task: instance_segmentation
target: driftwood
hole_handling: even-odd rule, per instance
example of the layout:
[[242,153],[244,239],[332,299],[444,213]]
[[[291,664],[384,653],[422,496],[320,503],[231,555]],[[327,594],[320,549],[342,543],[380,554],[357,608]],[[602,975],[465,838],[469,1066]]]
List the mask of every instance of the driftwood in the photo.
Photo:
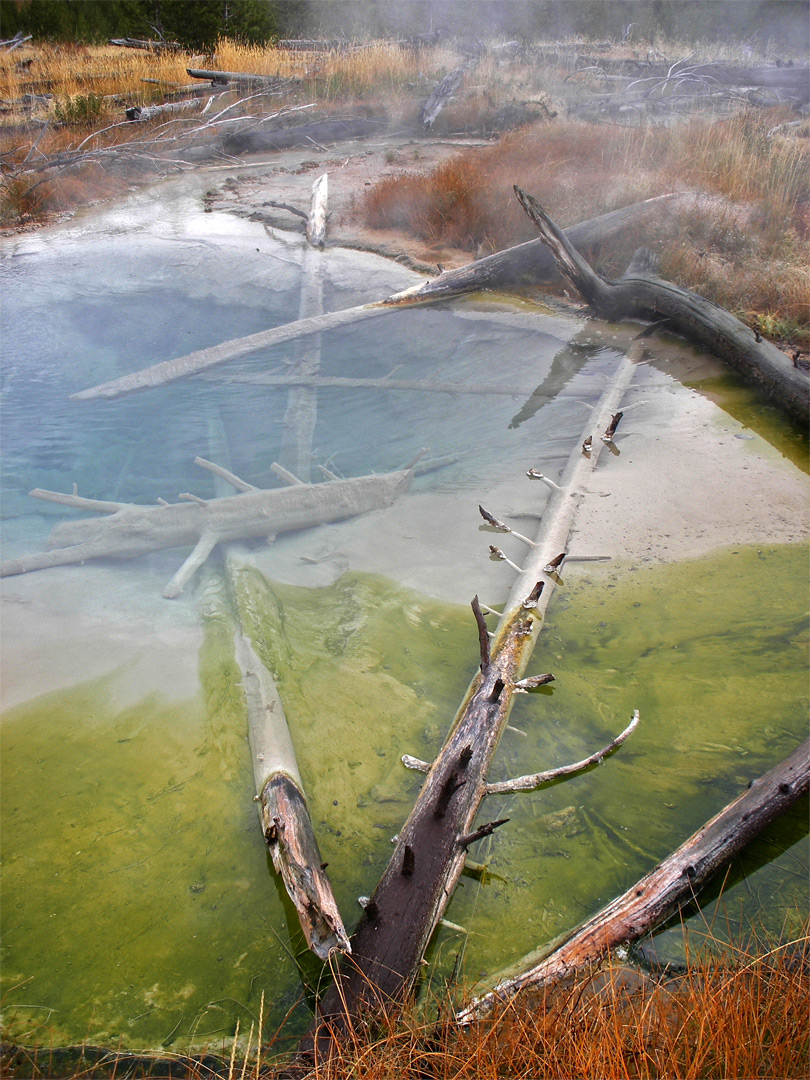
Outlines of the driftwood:
[[[395,472],[311,485],[301,483],[282,489],[259,489],[240,481],[240,495],[205,500],[187,492],[180,496],[184,502],[153,507],[95,500],[35,488],[31,496],[106,515],[103,519],[86,519],[62,523],[51,532],[49,551],[11,560],[0,565],[0,576],[9,576],[103,557],[128,558],[163,549],[194,546],[194,550],[167,587],[166,598],[174,598],[217,543],[253,538],[272,538],[286,532],[340,520],[389,505],[410,486],[414,475],[412,468]],[[211,464],[197,458],[197,463],[206,468]]]
[[596,273],[534,199],[516,186],[516,194],[553,255],[561,273],[602,317],[612,320],[640,318],[666,322],[668,327],[728,362],[803,423],[807,423],[810,407],[810,377],[790,361],[777,347],[734,317],[731,313],[699,295],[655,276],[655,257],[646,249],[639,249],[624,275],[616,281],[608,281]]
[[[597,463],[601,444],[591,454],[573,453],[560,483],[550,496],[536,540],[518,537],[529,551],[496,630],[492,648],[477,597],[472,601],[481,643],[481,669],[473,681],[455,719],[447,742],[432,766],[407,756],[405,764],[429,773],[410,816],[399,833],[393,855],[352,938],[352,957],[339,965],[334,982],[319,1005],[314,1024],[300,1048],[309,1057],[329,1055],[334,1042],[364,1011],[404,1000],[416,977],[428,942],[449,901],[464,866],[468,847],[502,822],[475,831],[472,824],[488,790],[487,772],[508,718],[513,692],[530,686],[521,682],[521,673],[531,653],[562,559],[582,489]],[[629,356],[620,365],[589,421],[597,431],[609,424],[632,377],[634,362]],[[602,758],[629,736],[638,721],[637,712],[625,730],[592,758]],[[508,526],[486,513],[485,518],[498,532],[511,532]],[[543,780],[569,772],[572,766],[544,775]]]
[[737,855],[767,826],[782,814],[810,788],[810,742],[809,738],[788,757],[758,779],[655,868],[571,934],[546,957],[515,978],[503,981],[489,993],[472,1003],[456,1017],[464,1024],[479,1018],[523,989],[537,988],[562,979],[577,969],[599,961],[611,949],[638,939],[660,925],[681,907],[693,900],[698,891],[720,867]]
[[[86,400],[100,397],[111,398],[164,385],[251,353],[313,334],[380,316],[406,305],[437,300],[471,291],[547,280],[558,277],[552,256],[541,239],[516,246],[456,270],[448,271],[432,281],[381,301],[303,319],[176,358],[71,395],[71,400]],[[606,240],[628,226],[651,217],[660,218],[660,214],[687,205],[695,196],[687,193],[661,196],[591,219],[572,227],[566,234],[576,243],[582,245]]]

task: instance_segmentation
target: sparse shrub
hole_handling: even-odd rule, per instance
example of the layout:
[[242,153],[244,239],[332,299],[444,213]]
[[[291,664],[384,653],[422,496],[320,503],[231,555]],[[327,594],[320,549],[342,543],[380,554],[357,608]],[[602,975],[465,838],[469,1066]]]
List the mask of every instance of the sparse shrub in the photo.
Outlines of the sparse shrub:
[[104,110],[104,99],[102,94],[87,93],[89,94],[78,94],[55,101],[54,110],[54,118],[57,124],[72,125],[92,125],[100,119]]

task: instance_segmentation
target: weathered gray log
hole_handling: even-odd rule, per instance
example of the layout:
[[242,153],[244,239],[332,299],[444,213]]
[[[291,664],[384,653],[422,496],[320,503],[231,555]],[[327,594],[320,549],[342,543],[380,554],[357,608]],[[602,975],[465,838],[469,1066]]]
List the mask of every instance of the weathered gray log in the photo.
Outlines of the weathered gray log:
[[[272,538],[282,533],[340,520],[389,505],[410,487],[413,477],[412,469],[392,473],[270,490],[259,489],[228,497],[156,506],[103,503],[104,507],[116,506],[116,511],[102,510],[109,516],[62,523],[51,532],[49,551],[8,561],[0,565],[0,576],[9,576],[103,557],[130,558],[152,551],[170,548],[195,546],[205,534],[216,534],[220,542],[261,537]],[[31,496],[52,500],[56,494],[35,489]],[[60,496],[58,501],[71,505],[72,496]],[[73,504],[86,509],[86,499]]]
[[746,790],[703,826],[660,864],[558,944],[551,953],[516,977],[499,983],[491,992],[474,1001],[457,1016],[462,1023],[468,1023],[524,989],[535,988],[560,980],[575,970],[598,961],[612,948],[637,940],[657,927],[684,905],[689,903],[717,870],[738,854],[767,826],[789,809],[810,787],[810,742],[809,738],[790,755],[760,778],[752,781]]
[[[166,384],[251,353],[316,333],[374,318],[407,305],[438,300],[470,291],[558,279],[554,259],[541,239],[535,240],[506,250],[456,270],[448,271],[436,279],[381,301],[303,319],[163,362],[71,395],[71,400],[87,400],[100,397],[113,398]],[[650,199],[583,222],[566,231],[572,241],[582,246],[609,239],[624,228],[651,217],[660,223],[662,213],[688,206],[696,199],[694,193],[676,193]]]
[[186,68],[187,73],[191,78],[209,81],[216,84],[224,84],[233,83],[275,87],[283,84],[286,80],[282,77],[238,72]]
[[171,41],[140,39],[129,37],[119,38],[109,39],[109,44],[114,46],[156,52],[178,52],[182,51],[183,47],[179,42]]
[[144,121],[169,114],[194,111],[200,108],[202,104],[202,98],[196,97],[174,102],[170,102],[159,105],[147,106],[132,106],[125,110],[126,119],[130,121]]
[[[331,1053],[336,1039],[350,1027],[352,1018],[403,1000],[416,978],[425,949],[462,873],[476,815],[487,792],[487,772],[507,721],[515,686],[531,653],[556,580],[553,573],[544,570],[567,541],[582,488],[596,466],[601,446],[588,458],[576,446],[557,489],[546,506],[540,528],[496,630],[491,652],[482,648],[482,662],[453,723],[447,742],[432,766],[413,809],[398,836],[393,855],[352,938],[352,958],[338,967],[334,982],[318,1006],[315,1022],[301,1045],[302,1054],[317,1058]],[[631,379],[635,363],[628,356],[620,365],[589,420],[588,431],[605,425],[614,414]],[[637,722],[637,714],[618,740],[628,737]],[[479,627],[483,617],[473,604]]]
[[381,121],[356,117],[354,118],[328,120],[274,131],[252,130],[235,132],[226,136],[222,143],[224,153],[236,156],[244,154],[286,149],[301,146],[317,146],[349,139],[363,138],[372,134],[384,134],[387,125]]
[[[413,298],[424,300],[484,289],[492,289],[521,284],[534,284],[559,280],[559,273],[553,256],[542,240],[532,240],[496,253],[457,269],[446,271],[413,292]],[[677,192],[654,197],[584,221],[564,230],[570,243],[580,248],[606,243],[631,226],[635,227],[644,222],[654,222],[658,231],[673,216],[694,205],[699,195],[693,192]]]
[[624,275],[616,281],[610,281],[598,275],[532,197],[515,186],[518,198],[555,258],[560,272],[602,317],[613,320],[637,318],[667,321],[668,327],[728,362],[805,425],[810,417],[810,378],[773,344],[748,327],[726,310],[699,295],[656,276],[656,259],[647,249],[639,248]]

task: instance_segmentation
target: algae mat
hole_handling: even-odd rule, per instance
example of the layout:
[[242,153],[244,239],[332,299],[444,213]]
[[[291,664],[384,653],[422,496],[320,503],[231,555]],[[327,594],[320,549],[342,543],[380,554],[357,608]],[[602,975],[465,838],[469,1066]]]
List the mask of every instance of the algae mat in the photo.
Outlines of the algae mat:
[[[215,1046],[258,1019],[262,992],[266,1001],[266,1037],[292,1009],[289,1036],[304,1023],[321,971],[305,953],[290,906],[279,893],[257,828],[244,712],[231,647],[231,618],[224,607],[206,613],[198,698],[169,704],[157,696],[117,709],[115,675],[26,703],[6,713],[3,730],[4,944],[3,984],[7,1036],[27,1044],[86,1040],[124,1046]],[[795,746],[806,733],[806,546],[730,550],[709,559],[629,572],[572,566],[538,644],[531,671],[553,670],[557,682],[519,702],[497,759],[492,779],[572,760],[602,744],[638,706],[644,722],[631,741],[601,767],[533,794],[487,800],[485,815],[513,819],[475,853],[488,871],[464,877],[447,916],[466,930],[441,929],[430,952],[434,985],[460,971],[466,980],[485,979],[588,916],[668,852],[744,786]],[[371,892],[421,781],[398,764],[403,751],[427,757],[438,750],[478,660],[475,627],[468,609],[434,602],[377,577],[352,572],[325,589],[277,586],[249,574],[250,636],[280,682],[319,838],[345,919],[351,926],[357,895]],[[794,814],[749,861],[747,877],[736,871],[722,901],[734,917],[751,915],[773,933],[792,933],[807,915],[807,820]]]

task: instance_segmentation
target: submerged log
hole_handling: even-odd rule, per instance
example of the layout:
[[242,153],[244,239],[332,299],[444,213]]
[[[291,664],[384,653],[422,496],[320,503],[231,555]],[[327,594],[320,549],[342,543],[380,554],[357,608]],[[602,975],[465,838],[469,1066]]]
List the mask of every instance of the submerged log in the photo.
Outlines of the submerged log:
[[652,253],[643,248],[638,250],[624,275],[616,281],[610,281],[598,275],[532,197],[515,186],[516,195],[552,253],[561,273],[602,317],[612,320],[640,318],[666,322],[668,327],[728,362],[803,423],[807,424],[810,411],[810,378],[775,346],[724,309],[697,294],[656,276],[656,260]]
[[[534,646],[544,611],[557,580],[549,567],[567,542],[581,490],[598,461],[600,445],[591,456],[582,455],[577,444],[557,490],[548,502],[536,540],[527,542],[529,553],[498,626],[490,652],[478,598],[473,604],[481,642],[481,669],[471,684],[442,751],[432,766],[407,758],[407,765],[429,772],[415,806],[399,834],[393,855],[352,937],[352,958],[338,967],[334,983],[319,1004],[314,1024],[300,1046],[303,1055],[317,1058],[330,1055],[337,1039],[349,1029],[354,1018],[403,1000],[413,984],[432,933],[445,910],[464,867],[468,846],[486,833],[473,828],[474,819],[488,790],[487,772],[509,715],[513,692]],[[604,426],[614,414],[631,379],[635,363],[628,357],[622,362],[589,421],[591,425]],[[638,714],[610,746],[616,746],[634,730]],[[607,746],[597,756],[602,757],[610,750]]]
[[227,497],[153,506],[104,502],[92,508],[85,499],[35,489],[30,495],[107,514],[103,519],[87,519],[59,524],[51,533],[49,551],[8,561],[0,565],[0,576],[9,576],[101,557],[128,558],[163,549],[203,544],[202,538],[216,536],[218,542],[255,538],[272,538],[282,533],[336,521],[387,506],[410,487],[414,475],[412,469],[316,484],[302,484],[281,489],[252,489]]
[[809,738],[790,755],[760,778],[752,781],[746,790],[703,826],[660,864],[571,934],[546,957],[515,978],[503,981],[489,993],[471,1003],[457,1018],[463,1024],[485,1015],[498,1003],[507,1000],[523,989],[536,988],[558,981],[580,968],[599,961],[611,948],[637,940],[660,925],[680,908],[694,899],[698,891],[718,869],[738,854],[767,826],[789,809],[810,787],[810,742]]
[[[262,831],[275,868],[296,908],[301,926],[310,949],[325,961],[333,951],[351,952],[349,942],[320,853],[309,813],[282,702],[272,678],[245,633],[236,633],[236,660],[243,672],[242,681],[248,713],[250,743],[256,792]],[[240,563],[229,550],[227,561],[232,594],[239,613],[238,580]]]
[[[553,257],[542,240],[535,240],[506,250],[456,270],[448,271],[432,281],[380,301],[307,318],[199,350],[185,356],[162,362],[111,381],[71,394],[71,400],[88,400],[100,397],[114,398],[145,389],[158,387],[252,353],[317,333],[375,318],[407,305],[431,302],[467,292],[549,280],[558,277]],[[677,210],[694,201],[694,193],[681,193],[659,196],[583,222],[566,231],[572,242],[584,245],[606,240],[628,226],[653,217],[660,223],[661,214]]]

